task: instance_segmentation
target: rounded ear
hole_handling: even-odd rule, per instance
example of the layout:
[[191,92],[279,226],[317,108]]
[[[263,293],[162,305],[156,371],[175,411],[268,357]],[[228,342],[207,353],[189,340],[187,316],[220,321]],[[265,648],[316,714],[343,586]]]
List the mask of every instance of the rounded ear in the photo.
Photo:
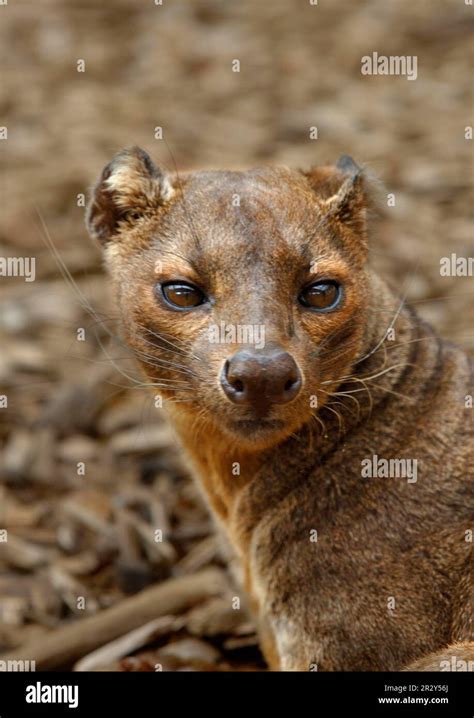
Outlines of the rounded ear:
[[316,167],[304,173],[313,189],[318,196],[318,201],[322,210],[328,217],[348,227],[366,239],[366,216],[369,202],[364,171],[347,155],[342,155],[334,166],[324,167]]
[[86,225],[91,237],[103,243],[110,241],[117,232],[121,221],[137,219],[151,209],[156,209],[170,199],[174,191],[170,181],[166,174],[153,163],[149,155],[139,147],[130,147],[119,152],[105,168],[94,188],[86,213]]

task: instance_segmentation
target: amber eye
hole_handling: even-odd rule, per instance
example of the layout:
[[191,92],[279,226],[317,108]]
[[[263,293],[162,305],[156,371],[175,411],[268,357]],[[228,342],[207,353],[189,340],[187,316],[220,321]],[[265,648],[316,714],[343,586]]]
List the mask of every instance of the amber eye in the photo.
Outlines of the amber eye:
[[204,303],[207,299],[203,292],[199,288],[192,284],[184,282],[171,282],[161,285],[161,291],[167,303],[172,307],[176,309],[190,309],[198,306]]
[[342,298],[342,288],[340,284],[333,280],[321,280],[306,287],[302,290],[298,298],[301,305],[318,312],[327,312],[333,310],[338,306]]

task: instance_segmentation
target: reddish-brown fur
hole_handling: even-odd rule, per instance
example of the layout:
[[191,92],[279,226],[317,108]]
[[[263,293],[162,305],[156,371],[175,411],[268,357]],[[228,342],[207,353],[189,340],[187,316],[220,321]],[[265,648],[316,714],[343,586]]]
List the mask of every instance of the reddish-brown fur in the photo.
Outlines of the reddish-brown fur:
[[[441,341],[367,265],[367,195],[363,173],[347,158],[334,167],[320,167],[304,173],[280,167],[237,172],[197,172],[172,177],[155,167],[143,151],[131,148],[117,155],[98,181],[88,212],[89,231],[103,243],[106,264],[116,289],[126,338],[151,381],[160,385],[171,420],[217,518],[228,537],[241,566],[242,579],[259,625],[263,651],[271,668],[289,670],[398,670],[417,660],[412,669],[441,669],[447,645],[465,642],[445,655],[473,656],[473,495],[472,409],[466,408],[466,396],[472,393],[472,366],[464,352]],[[240,346],[209,343],[208,326],[222,322],[233,325],[264,325],[266,341],[292,354],[303,377],[303,389],[291,403],[272,406],[270,417],[280,421],[278,428],[238,429],[235,420],[249,417],[249,409],[229,402],[218,381],[224,363]],[[322,316],[304,310],[295,300],[302,286],[320,277],[337,279],[344,287],[344,299],[339,310]],[[154,290],[156,283],[178,279],[193,281],[213,302],[182,314],[167,307]],[[401,478],[361,477],[361,462],[375,454],[380,458],[418,460],[417,482]]]

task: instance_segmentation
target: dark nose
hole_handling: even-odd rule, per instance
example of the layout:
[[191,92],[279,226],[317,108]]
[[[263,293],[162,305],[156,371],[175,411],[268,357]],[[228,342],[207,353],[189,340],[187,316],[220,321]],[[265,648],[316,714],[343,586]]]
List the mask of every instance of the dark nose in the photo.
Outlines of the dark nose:
[[227,396],[233,403],[252,405],[256,408],[265,409],[271,404],[281,404],[288,403],[297,396],[301,387],[301,375],[294,359],[289,353],[279,350],[275,350],[270,353],[259,353],[241,350],[225,363],[221,379],[223,389]]

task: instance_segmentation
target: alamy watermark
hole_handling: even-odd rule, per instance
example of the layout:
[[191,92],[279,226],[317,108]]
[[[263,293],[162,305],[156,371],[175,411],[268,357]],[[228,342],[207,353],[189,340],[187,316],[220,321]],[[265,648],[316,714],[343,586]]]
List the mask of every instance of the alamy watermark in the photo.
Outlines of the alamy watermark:
[[265,326],[262,324],[228,324],[223,321],[218,324],[213,324],[208,327],[208,336],[210,344],[244,344],[253,345],[258,349],[263,349],[265,346]]
[[379,55],[378,52],[373,52],[371,56],[367,55],[361,58],[361,74],[366,75],[385,75],[406,76],[408,80],[412,81],[417,79],[418,74],[417,70],[418,66],[418,60],[417,56],[391,56]]
[[406,479],[408,483],[417,483],[418,463],[418,459],[388,459],[382,458],[374,454],[374,455],[361,461],[361,476],[364,478],[399,478]]
[[453,253],[448,257],[442,257],[440,260],[440,275],[446,277],[467,277],[474,276],[474,257],[467,257],[459,256]]
[[27,283],[35,281],[36,275],[36,259],[33,257],[0,257],[0,277],[23,277]]
[[474,660],[467,660],[461,659],[456,656],[451,656],[451,659],[444,659],[440,661],[440,671],[445,672],[451,671],[454,672],[474,672]]
[[36,661],[34,660],[10,659],[5,660],[0,660],[0,672],[32,672],[36,671]]
[[26,687],[25,699],[26,703],[41,704],[55,704],[60,703],[67,704],[69,708],[77,708],[79,703],[79,689],[78,685],[68,685],[60,684],[58,685],[44,684],[38,681],[34,684],[31,684]]

